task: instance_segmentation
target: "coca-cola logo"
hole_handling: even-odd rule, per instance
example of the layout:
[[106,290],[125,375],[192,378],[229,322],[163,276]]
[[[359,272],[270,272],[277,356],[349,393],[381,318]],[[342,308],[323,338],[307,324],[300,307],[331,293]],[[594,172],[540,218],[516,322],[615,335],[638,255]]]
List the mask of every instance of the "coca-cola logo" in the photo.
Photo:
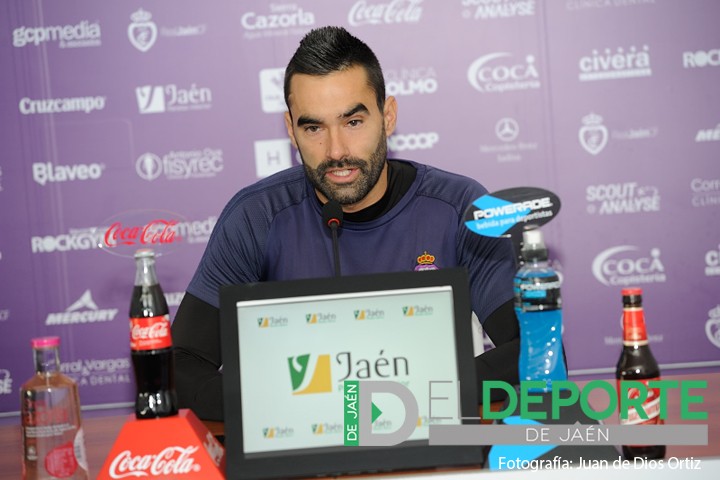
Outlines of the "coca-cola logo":
[[131,332],[132,340],[148,340],[168,337],[169,333],[165,322],[158,322],[146,327],[141,326],[136,324],[132,326]]
[[151,209],[120,212],[100,223],[106,226],[97,232],[99,247],[106,252],[121,256],[132,257],[138,248],[152,248],[159,255],[165,254],[182,243],[188,241],[187,235],[188,229],[184,227],[190,224],[185,217],[175,212]]
[[124,225],[120,222],[116,222],[111,225],[105,233],[104,240],[106,246],[111,248],[121,245],[129,245],[146,246],[171,243],[181,240],[181,237],[177,236],[173,227],[179,222],[174,220],[155,219],[144,225]]
[[422,15],[422,4],[423,0],[392,0],[386,3],[370,3],[366,0],[359,0],[351,8],[348,15],[348,21],[351,26],[373,25],[403,23],[418,23]]
[[190,445],[186,447],[169,446],[157,454],[139,455],[134,456],[130,450],[126,450],[117,455],[112,461],[109,468],[109,476],[114,479],[150,477],[196,473],[201,470],[201,466],[195,462],[193,455],[200,447]]

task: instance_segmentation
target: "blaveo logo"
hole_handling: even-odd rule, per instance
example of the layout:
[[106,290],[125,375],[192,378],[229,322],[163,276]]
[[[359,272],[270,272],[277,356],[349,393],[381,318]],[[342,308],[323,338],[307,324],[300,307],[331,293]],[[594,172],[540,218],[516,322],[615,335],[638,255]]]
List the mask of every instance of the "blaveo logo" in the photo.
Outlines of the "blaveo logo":
[[59,183],[77,180],[83,181],[88,180],[96,180],[100,178],[106,166],[98,163],[85,164],[63,165],[54,165],[49,162],[44,163],[33,163],[32,167],[33,177],[34,181],[43,186],[47,183]]
[[637,246],[623,245],[609,248],[597,255],[592,264],[592,272],[596,279],[605,286],[626,286],[634,284],[662,283],[666,281],[665,269],[660,257],[660,251],[657,247],[650,250],[650,257],[636,254],[639,249]]

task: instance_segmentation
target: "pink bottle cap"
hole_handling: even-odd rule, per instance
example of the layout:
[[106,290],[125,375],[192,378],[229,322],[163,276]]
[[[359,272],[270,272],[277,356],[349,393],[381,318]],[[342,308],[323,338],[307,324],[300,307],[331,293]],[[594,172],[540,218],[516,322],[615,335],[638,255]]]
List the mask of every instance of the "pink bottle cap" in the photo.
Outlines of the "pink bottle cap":
[[31,344],[32,348],[42,348],[59,346],[60,341],[59,337],[55,336],[51,336],[47,337],[40,337],[31,339]]

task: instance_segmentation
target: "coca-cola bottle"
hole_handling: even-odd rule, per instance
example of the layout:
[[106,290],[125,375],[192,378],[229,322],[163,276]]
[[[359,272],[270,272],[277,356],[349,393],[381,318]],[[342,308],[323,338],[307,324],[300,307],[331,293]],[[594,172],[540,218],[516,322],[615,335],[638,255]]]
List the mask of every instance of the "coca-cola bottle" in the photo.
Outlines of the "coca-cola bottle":
[[35,373],[21,388],[21,416],[23,451],[23,478],[37,480],[62,478],[66,479],[85,479],[89,478],[81,421],[79,396],[77,384],[71,379],[60,372],[58,348],[60,342],[58,337],[32,338],[31,345],[33,350]]
[[170,329],[169,311],[165,297],[156,277],[154,252],[150,249],[140,249],[134,255],[136,263],[136,274],[130,309],[130,344],[137,391],[135,406],[136,418],[142,419],[172,416],[178,414],[177,399],[174,378],[174,359]]
[[[621,392],[620,382],[627,380],[641,381],[646,387],[649,381],[660,379],[660,371],[649,345],[642,304],[642,288],[626,288],[622,290],[623,314],[623,349],[616,368],[616,377],[618,384],[618,392]],[[659,389],[653,388],[647,388],[648,392],[646,399],[642,405],[648,419],[641,419],[635,407],[628,407],[628,419],[620,418],[620,424],[625,425],[654,424],[663,424],[660,418]],[[648,459],[656,459],[665,457],[666,448],[664,445],[623,445],[622,449],[625,459],[641,458]],[[627,393],[629,398],[638,398],[639,391],[630,388]]]

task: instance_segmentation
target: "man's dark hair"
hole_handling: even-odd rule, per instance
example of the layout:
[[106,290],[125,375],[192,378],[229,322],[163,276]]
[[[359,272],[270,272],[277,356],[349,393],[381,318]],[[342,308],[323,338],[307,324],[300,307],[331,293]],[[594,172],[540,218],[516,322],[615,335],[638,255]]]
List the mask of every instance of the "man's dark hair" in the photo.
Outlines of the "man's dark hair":
[[294,74],[303,74],[317,76],[322,76],[348,69],[355,66],[360,66],[365,69],[368,79],[369,86],[374,90],[379,111],[383,111],[385,99],[385,85],[381,67],[379,62],[372,50],[362,41],[352,35],[342,27],[328,26],[311,30],[301,41],[298,48],[291,59],[285,71],[284,84],[284,95],[286,104],[289,108],[290,83]]

